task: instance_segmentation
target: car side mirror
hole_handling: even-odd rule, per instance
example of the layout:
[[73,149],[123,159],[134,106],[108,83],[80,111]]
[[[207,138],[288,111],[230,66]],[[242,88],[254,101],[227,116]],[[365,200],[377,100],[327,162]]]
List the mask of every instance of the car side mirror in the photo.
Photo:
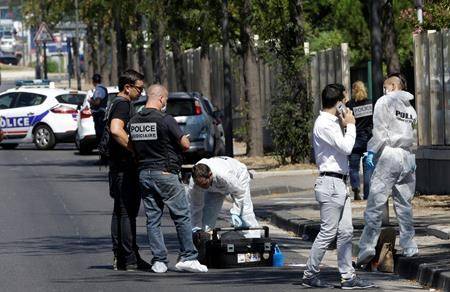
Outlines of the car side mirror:
[[78,104],[77,107],[77,111],[80,111],[81,110],[81,106],[83,105]]

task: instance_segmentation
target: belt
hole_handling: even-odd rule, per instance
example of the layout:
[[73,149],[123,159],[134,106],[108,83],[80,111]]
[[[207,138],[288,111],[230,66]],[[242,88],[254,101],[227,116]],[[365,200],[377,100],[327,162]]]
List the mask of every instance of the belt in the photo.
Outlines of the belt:
[[329,172],[322,172],[321,171],[320,176],[326,176],[333,177],[341,179],[345,181],[347,180],[348,175],[340,174],[341,173]]

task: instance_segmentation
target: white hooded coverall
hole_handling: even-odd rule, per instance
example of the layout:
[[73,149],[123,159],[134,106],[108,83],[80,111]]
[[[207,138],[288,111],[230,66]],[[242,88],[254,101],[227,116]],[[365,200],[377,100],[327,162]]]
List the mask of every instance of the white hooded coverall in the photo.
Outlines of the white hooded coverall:
[[369,196],[364,216],[365,220],[365,226],[359,243],[360,251],[358,256],[359,260],[368,254],[375,254],[375,249],[381,229],[383,207],[386,203],[391,192],[393,197],[395,209],[400,228],[400,244],[403,249],[409,249],[417,252],[417,246],[413,239],[415,235],[411,202],[415,192],[415,155],[411,152],[416,145],[416,128],[417,114],[409,102],[414,98],[412,94],[404,91],[393,91],[381,97],[376,103],[373,118],[373,136],[369,142],[367,150],[377,154],[378,159],[371,180]]
[[[229,194],[232,198],[234,203],[229,213],[237,215],[242,219],[243,227],[260,227],[254,214],[250,191],[250,176],[246,166],[237,160],[229,157],[214,157],[207,159],[202,159],[196,164],[205,164],[211,169],[213,180],[211,186],[207,189],[203,189],[195,184],[191,177],[187,193],[190,203],[192,227],[200,227],[206,231],[210,231],[215,227],[217,218],[223,204],[224,199]],[[260,237],[260,230],[250,231],[245,233],[246,237]]]

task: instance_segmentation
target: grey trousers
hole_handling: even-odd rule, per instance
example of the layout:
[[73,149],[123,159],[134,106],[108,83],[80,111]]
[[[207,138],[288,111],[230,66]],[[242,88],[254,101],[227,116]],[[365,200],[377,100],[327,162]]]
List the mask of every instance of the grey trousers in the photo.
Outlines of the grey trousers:
[[409,248],[413,248],[417,249],[417,245],[414,239],[415,233],[413,222],[413,215],[412,200],[414,196],[416,183],[415,170],[415,155],[407,151],[400,148],[393,148],[386,146],[382,152],[377,164],[371,180],[369,197],[364,215],[365,223],[364,229],[359,242],[360,251],[358,257],[369,251],[374,252],[381,230],[383,208],[392,192],[393,201],[400,228],[400,246],[404,249]]
[[320,205],[320,210],[321,224],[320,231],[313,244],[304,274],[304,278],[310,278],[316,276],[320,271],[319,266],[323,258],[328,247],[337,236],[337,248],[338,268],[342,278],[347,279],[353,277],[355,271],[352,265],[352,243],[353,231],[351,207],[351,202],[348,196],[346,183],[342,179],[325,176],[316,178],[315,193],[316,199]]

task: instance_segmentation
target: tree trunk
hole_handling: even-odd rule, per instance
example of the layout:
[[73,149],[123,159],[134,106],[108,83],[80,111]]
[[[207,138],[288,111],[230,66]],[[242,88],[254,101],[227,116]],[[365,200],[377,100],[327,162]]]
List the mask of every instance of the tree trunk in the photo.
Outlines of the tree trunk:
[[248,130],[247,153],[250,157],[261,156],[264,154],[263,149],[263,126],[261,107],[259,80],[259,71],[254,44],[251,38],[252,33],[248,17],[251,13],[250,8],[250,0],[245,0],[244,5],[241,32],[241,40],[244,56],[244,69],[245,91],[246,100],[248,101]]
[[92,23],[88,23],[86,31],[86,36],[89,41],[85,43],[85,59],[86,69],[85,80],[85,84],[89,84],[91,83],[91,79],[94,73],[96,65],[96,60],[95,51],[96,41],[95,35],[92,28]]
[[167,73],[166,55],[165,46],[164,36],[165,26],[163,20],[156,19],[152,25],[153,29],[153,39],[152,46],[153,56],[154,64],[153,62],[155,82],[163,85],[167,87],[168,86]]
[[118,83],[119,74],[120,74],[118,70],[118,63],[117,59],[118,55],[117,50],[117,42],[115,30],[111,29],[111,70],[110,81],[112,85],[117,85]]
[[176,36],[173,37],[171,37],[171,45],[175,70],[175,74],[176,80],[177,91],[187,91],[186,81],[186,77],[182,61],[182,53],[181,46]]
[[399,57],[397,53],[396,43],[397,39],[395,28],[393,10],[393,5],[392,0],[386,0],[385,4],[383,8],[383,20],[384,52],[385,59],[386,61],[388,74],[400,72],[401,67]]
[[119,16],[114,19],[114,27],[116,35],[117,58],[118,70],[118,74],[122,74],[127,68],[128,66],[127,62],[128,58],[127,49],[127,41],[125,33],[120,22],[120,13]]
[[213,101],[213,99],[218,97],[212,97],[211,94],[211,82],[210,75],[211,71],[209,54],[209,44],[205,43],[203,43],[201,48],[200,65],[200,90],[202,94],[208,97]]

